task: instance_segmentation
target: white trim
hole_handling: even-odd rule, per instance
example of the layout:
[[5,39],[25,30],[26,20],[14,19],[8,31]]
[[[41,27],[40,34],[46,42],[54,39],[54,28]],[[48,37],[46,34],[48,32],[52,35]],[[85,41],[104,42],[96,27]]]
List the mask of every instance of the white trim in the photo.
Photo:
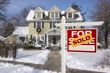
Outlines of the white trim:
[[47,46],[49,45],[48,42],[48,34],[46,34],[47,38],[46,40]]
[[[101,21],[96,21],[98,22],[82,22],[70,23],[65,23],[63,24],[64,28],[66,26],[99,26],[103,24],[105,22]],[[62,24],[63,23],[57,23],[56,26],[60,26],[61,28]]]
[[72,13],[72,19],[74,19],[74,13]]
[[36,37],[36,44],[38,44],[37,37],[37,35],[35,35]]

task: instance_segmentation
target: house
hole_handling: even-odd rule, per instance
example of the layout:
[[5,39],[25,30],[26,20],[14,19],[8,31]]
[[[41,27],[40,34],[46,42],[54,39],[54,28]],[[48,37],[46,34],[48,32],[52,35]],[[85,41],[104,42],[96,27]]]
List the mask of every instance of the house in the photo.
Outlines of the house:
[[[83,21],[83,17],[82,17],[80,12],[78,10],[74,10],[74,9],[70,7],[65,10],[66,11],[62,10],[56,6],[51,7],[49,10],[46,10],[40,7],[35,8],[37,9],[31,10],[30,11],[26,19],[27,23],[28,21],[28,27],[27,25],[28,29],[27,32],[26,32],[23,34],[28,33],[25,35],[24,34],[25,38],[28,38],[28,41],[31,40],[35,42],[35,44],[39,44],[40,41],[43,41],[46,45],[47,46],[60,46],[60,39],[61,35],[60,31],[60,27],[56,27],[55,25],[56,23],[60,23],[61,21],[61,17],[64,16],[65,16],[66,20],[66,22],[70,23],[77,22],[81,22]],[[21,36],[22,34],[20,35],[16,34],[16,35]],[[22,31],[21,33],[23,33]]]

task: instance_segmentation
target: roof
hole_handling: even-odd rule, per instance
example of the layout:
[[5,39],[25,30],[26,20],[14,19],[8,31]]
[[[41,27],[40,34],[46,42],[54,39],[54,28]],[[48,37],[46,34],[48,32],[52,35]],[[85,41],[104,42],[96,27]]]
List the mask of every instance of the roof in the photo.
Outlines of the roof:
[[17,28],[16,26],[15,32],[14,30],[13,35],[21,36],[25,36],[29,34],[29,30],[27,26],[18,26]]
[[46,10],[42,9],[44,8],[38,7],[33,11],[36,12],[44,12]]
[[33,18],[35,14],[34,15],[34,10],[30,10],[30,11],[26,19],[27,21],[32,20],[33,20]]
[[75,10],[71,7],[70,7],[66,9],[66,12],[76,12],[76,10]]
[[56,6],[54,6],[47,11],[51,12],[61,12],[61,10]]

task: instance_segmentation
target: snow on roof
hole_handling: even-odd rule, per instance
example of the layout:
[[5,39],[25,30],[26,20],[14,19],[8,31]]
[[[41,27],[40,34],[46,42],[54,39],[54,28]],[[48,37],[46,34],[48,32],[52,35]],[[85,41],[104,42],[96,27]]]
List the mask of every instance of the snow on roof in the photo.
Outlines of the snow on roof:
[[27,26],[18,26],[20,27],[16,27],[15,32],[14,30],[13,35],[24,36],[28,35],[29,31],[29,30]]
[[27,21],[32,20],[33,20],[34,16],[34,10],[30,10],[30,11],[26,19]]

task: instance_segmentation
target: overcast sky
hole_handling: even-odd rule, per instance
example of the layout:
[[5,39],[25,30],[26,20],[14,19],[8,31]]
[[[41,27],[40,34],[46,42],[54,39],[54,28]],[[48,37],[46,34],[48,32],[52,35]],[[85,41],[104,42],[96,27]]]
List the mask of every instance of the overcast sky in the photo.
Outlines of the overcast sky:
[[92,12],[94,7],[96,3],[96,0],[10,0],[10,3],[8,7],[6,8],[8,9],[7,12],[8,15],[13,15],[20,12],[20,10],[21,10],[26,7],[33,6],[41,6],[48,10],[50,8],[55,5],[59,7],[60,9],[64,10],[70,6],[72,6],[70,5],[74,2],[80,6],[81,6],[83,12],[86,12],[86,17],[87,19],[89,15],[90,17],[91,12]]

